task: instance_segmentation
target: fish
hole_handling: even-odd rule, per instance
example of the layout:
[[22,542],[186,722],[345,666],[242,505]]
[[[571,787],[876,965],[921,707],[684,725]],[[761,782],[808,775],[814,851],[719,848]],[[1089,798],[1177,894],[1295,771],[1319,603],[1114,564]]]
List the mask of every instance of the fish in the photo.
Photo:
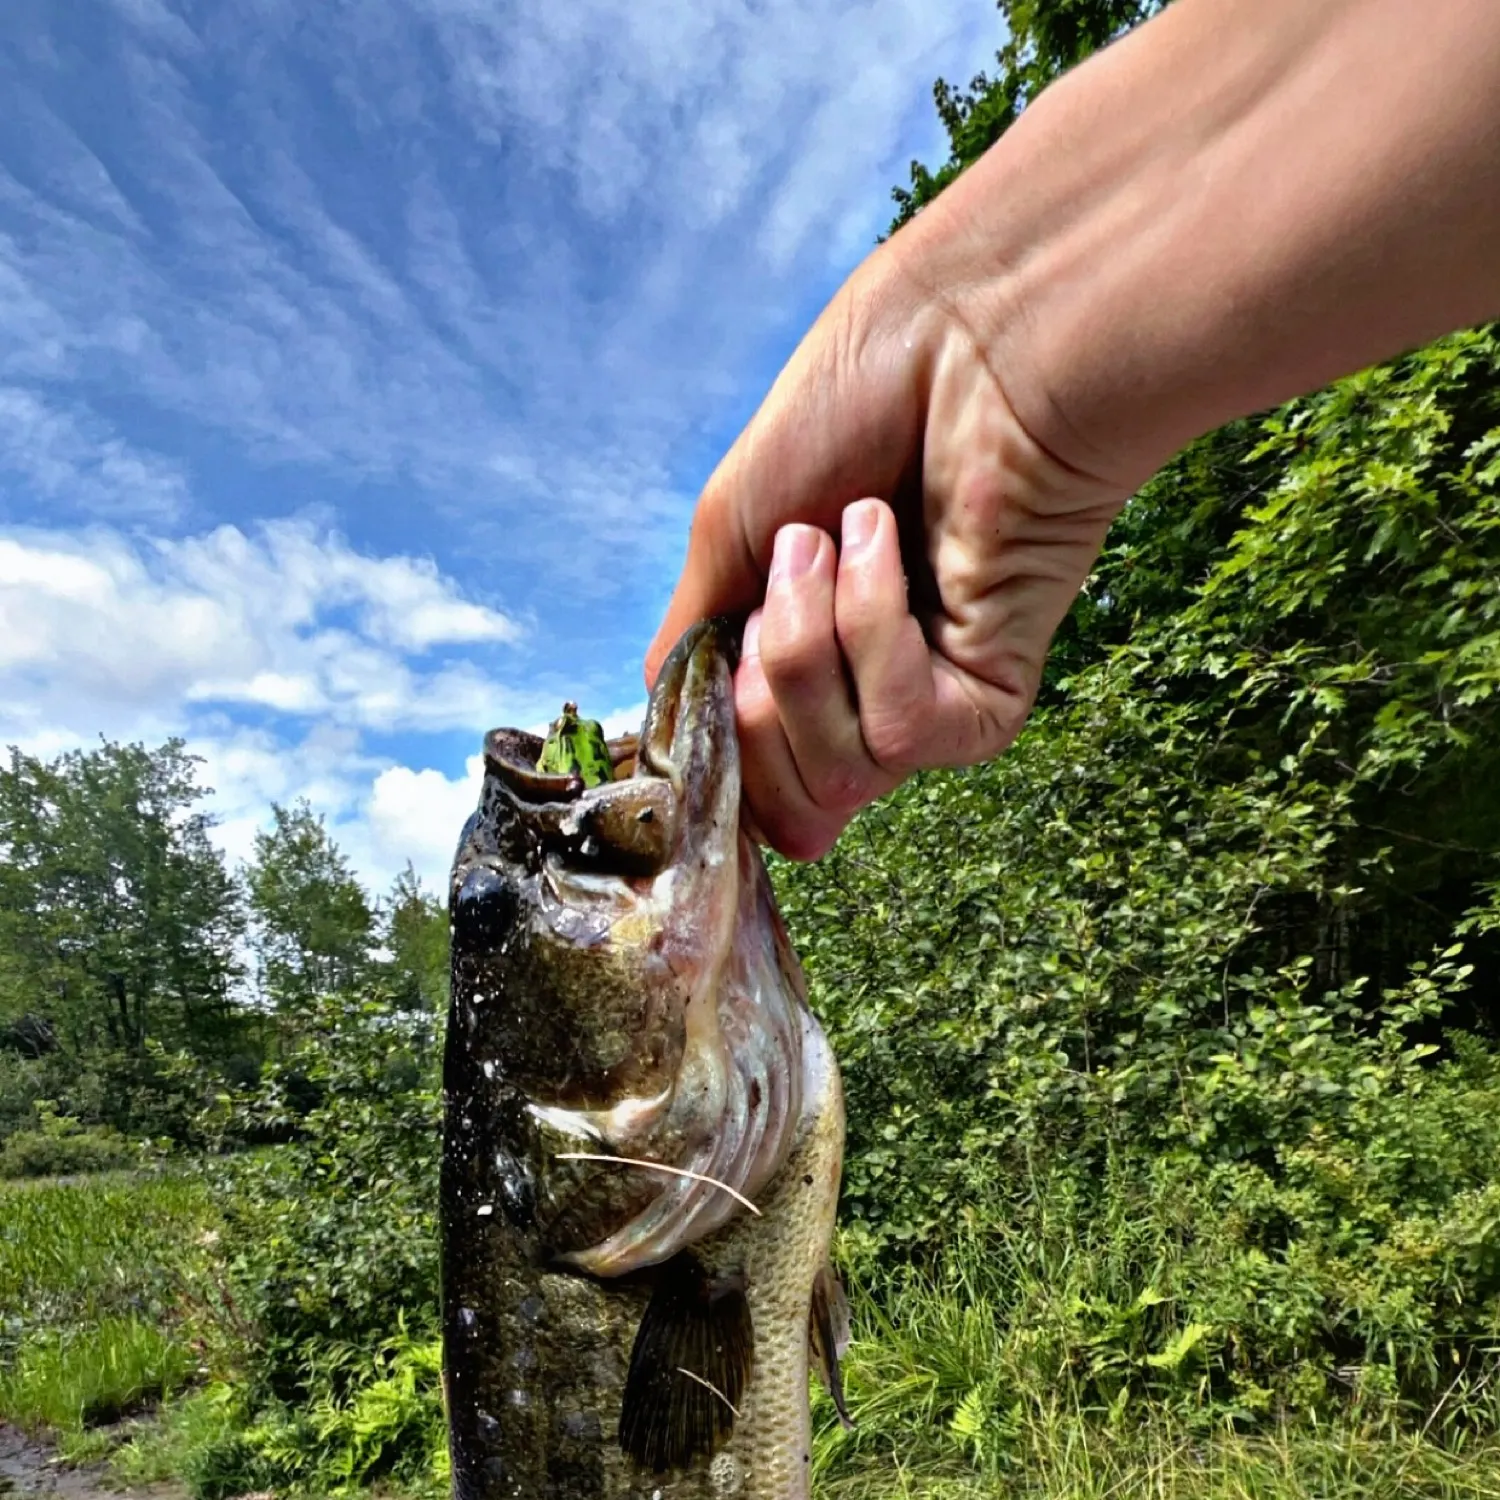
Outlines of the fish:
[[719,618],[690,627],[662,667],[639,734],[608,741],[611,775],[592,786],[572,770],[538,770],[545,742],[523,730],[495,729],[486,736],[480,804],[461,835],[451,877],[452,988],[444,1057],[444,1139],[440,1191],[444,1384],[454,1500],[807,1500],[811,1477],[810,1364],[848,1420],[837,1364],[847,1342],[847,1304],[829,1260],[842,1165],[845,1107],[837,1060],[815,1016],[759,850],[740,820],[741,780],[733,698],[736,632]]

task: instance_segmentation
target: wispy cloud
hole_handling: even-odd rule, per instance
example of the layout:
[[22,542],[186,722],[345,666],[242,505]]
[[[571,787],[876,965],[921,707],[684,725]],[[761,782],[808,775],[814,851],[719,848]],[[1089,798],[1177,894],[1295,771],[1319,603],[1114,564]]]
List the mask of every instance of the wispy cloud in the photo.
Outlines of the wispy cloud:
[[0,472],[25,485],[34,496],[63,510],[96,515],[130,515],[159,525],[179,520],[188,508],[188,484],[182,465],[160,455],[134,448],[92,413],[51,404],[37,391],[16,385],[0,384]]

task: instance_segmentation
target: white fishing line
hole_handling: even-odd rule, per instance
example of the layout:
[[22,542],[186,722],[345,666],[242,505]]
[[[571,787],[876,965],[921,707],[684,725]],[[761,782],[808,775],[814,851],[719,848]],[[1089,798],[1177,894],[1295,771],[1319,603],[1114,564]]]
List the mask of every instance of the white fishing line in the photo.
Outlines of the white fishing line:
[[580,1160],[622,1164],[665,1173],[710,1184],[727,1193],[757,1217],[762,1213],[753,1202],[727,1183],[703,1173],[646,1160],[606,1154],[575,1152],[556,1153],[557,1160]]

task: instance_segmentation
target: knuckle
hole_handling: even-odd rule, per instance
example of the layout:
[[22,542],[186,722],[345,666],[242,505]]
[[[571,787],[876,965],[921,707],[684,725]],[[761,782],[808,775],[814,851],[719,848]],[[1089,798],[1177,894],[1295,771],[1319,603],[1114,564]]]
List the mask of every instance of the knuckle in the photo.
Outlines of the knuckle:
[[790,786],[775,778],[747,788],[747,799],[752,824],[769,846],[787,858],[798,861],[808,861],[818,858],[832,847],[848,818],[827,811],[812,804],[801,785]]
[[820,810],[847,819],[872,799],[871,777],[863,767],[846,761],[836,761],[822,768],[811,777],[804,773],[804,781],[812,799]]
[[861,728],[867,748],[875,763],[891,774],[904,775],[923,766],[928,745],[928,730],[920,715],[913,711],[900,709],[866,713],[862,718]]
[[852,655],[859,655],[863,646],[880,638],[890,629],[892,617],[904,609],[905,598],[890,599],[881,597],[867,588],[846,586],[846,578],[841,574],[841,584],[835,606],[835,623],[837,636],[845,651]]
[[842,826],[809,819],[779,824],[775,832],[768,835],[774,848],[784,856],[794,861],[805,862],[819,858],[833,847]]
[[834,686],[836,682],[836,652],[828,636],[806,620],[778,618],[773,620],[768,613],[762,628],[760,647],[762,669],[774,690],[806,692]]

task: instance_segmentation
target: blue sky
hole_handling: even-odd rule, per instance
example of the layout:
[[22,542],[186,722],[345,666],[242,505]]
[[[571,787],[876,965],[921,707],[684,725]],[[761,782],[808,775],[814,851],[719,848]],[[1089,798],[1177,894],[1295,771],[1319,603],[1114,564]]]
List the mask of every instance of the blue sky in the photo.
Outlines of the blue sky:
[[967,78],[992,60],[1002,22],[987,0],[206,0],[7,0],[0,17],[0,473],[0,740],[45,755],[92,739],[185,737],[206,762],[226,849],[245,854],[272,801],[308,796],[378,888],[409,858],[438,883],[473,794],[474,754],[485,727],[545,721],[565,696],[622,725],[640,716],[640,661],[680,564],[693,497],[820,306],[889,220],[889,192],[913,158],[942,155],[930,80]]

